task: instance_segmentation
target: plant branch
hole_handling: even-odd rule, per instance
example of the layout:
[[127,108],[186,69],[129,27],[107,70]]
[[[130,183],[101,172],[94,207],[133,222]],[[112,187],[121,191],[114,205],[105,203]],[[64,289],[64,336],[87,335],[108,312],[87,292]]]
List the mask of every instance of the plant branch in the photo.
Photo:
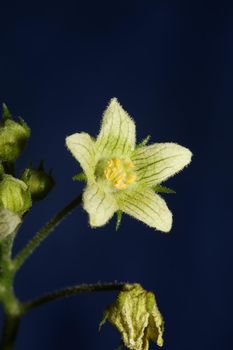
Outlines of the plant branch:
[[21,266],[22,266],[25,261],[41,243],[54,229],[65,217],[69,214],[81,203],[82,199],[82,195],[81,194],[72,201],[64,208],[60,211],[46,224],[42,227],[28,243],[22,251],[17,255],[13,261],[13,265],[16,272]]
[[22,304],[22,313],[24,314],[33,309],[37,307],[52,301],[59,299],[77,295],[78,294],[86,292],[93,292],[114,291],[118,291],[122,290],[122,289],[125,284],[126,283],[112,283],[102,284],[98,283],[96,284],[83,284],[62,289],[46,294],[40,297],[26,303]]
[[20,321],[20,316],[17,316],[5,315],[4,325],[2,337],[0,345],[0,349],[3,350],[13,350],[17,335]]

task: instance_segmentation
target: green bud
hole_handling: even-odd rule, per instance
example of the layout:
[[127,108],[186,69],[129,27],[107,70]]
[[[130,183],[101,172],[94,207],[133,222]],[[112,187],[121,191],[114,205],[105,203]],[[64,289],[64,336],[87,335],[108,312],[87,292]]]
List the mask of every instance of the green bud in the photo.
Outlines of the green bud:
[[157,306],[154,294],[145,290],[138,284],[126,284],[123,289],[118,295],[116,301],[105,310],[104,318],[100,325],[100,328],[107,320],[115,326],[121,334],[124,345],[131,350],[149,350],[149,341],[154,341],[159,346],[163,346],[163,335],[164,323]]
[[17,214],[22,215],[27,211],[30,209],[32,203],[31,202],[31,197],[30,192],[27,185],[22,181],[13,177],[14,176],[8,175],[3,175],[3,179],[0,183],[0,207],[8,209]]
[[14,121],[11,117],[10,113],[5,104],[3,110],[3,118],[0,124],[0,161],[15,161],[20,155],[25,147],[27,141],[30,135],[30,130],[26,123],[20,117],[18,122]]
[[55,182],[52,176],[43,170],[43,166],[39,166],[39,168],[38,169],[34,169],[30,168],[25,169],[21,177],[21,180],[25,182],[28,186],[30,191],[32,200],[38,201],[46,197],[50,191],[51,191],[55,184]]

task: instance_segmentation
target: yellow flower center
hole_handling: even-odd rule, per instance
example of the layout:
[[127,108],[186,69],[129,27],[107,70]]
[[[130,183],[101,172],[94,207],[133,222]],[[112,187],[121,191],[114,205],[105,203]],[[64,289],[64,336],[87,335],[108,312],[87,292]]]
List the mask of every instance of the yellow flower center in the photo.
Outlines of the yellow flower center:
[[133,184],[134,183],[136,179],[136,175],[133,170],[134,166],[134,165],[131,160],[127,159],[114,158],[110,160],[108,160],[106,168],[104,170],[104,174],[106,179],[112,183],[113,187],[119,190],[123,190],[124,189],[129,185]]

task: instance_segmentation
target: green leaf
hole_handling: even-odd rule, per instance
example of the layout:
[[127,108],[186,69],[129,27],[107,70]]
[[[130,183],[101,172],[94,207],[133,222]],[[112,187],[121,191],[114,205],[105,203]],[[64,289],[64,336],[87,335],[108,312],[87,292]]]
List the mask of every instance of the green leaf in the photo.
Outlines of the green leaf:
[[121,223],[122,217],[123,212],[120,210],[119,209],[116,213],[117,217],[116,224],[116,230],[117,232],[119,228]]
[[175,191],[174,190],[164,186],[161,185],[157,185],[153,187],[153,190],[157,193],[161,193],[174,194],[177,192]]
[[87,177],[86,177],[85,173],[82,172],[72,177],[73,180],[76,181],[82,181],[86,182],[87,181]]
[[12,116],[6,104],[4,102],[2,105],[3,112],[2,116],[3,120],[11,119],[12,117]]

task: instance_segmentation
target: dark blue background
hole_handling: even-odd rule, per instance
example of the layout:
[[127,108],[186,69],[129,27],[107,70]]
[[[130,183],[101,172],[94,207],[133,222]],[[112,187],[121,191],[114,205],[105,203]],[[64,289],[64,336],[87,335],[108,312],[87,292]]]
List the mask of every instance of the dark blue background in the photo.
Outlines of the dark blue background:
[[[53,168],[57,186],[46,200],[34,206],[17,238],[16,249],[21,248],[39,227],[57,211],[81,191],[82,185],[71,180],[79,167],[64,146],[65,136],[78,131],[84,131],[97,136],[102,112],[111,97],[116,96],[136,121],[138,141],[151,133],[153,142],[173,141],[190,148],[194,154],[193,163],[180,174],[166,183],[178,193],[165,196],[174,216],[174,225],[170,235],[157,232],[136,221],[125,216],[119,231],[115,233],[115,220],[101,229],[92,230],[88,226],[86,214],[80,207],[57,229],[35,253],[19,273],[16,282],[16,292],[23,301],[55,288],[85,282],[138,281],[147,289],[155,291],[166,325],[164,350],[230,350],[233,346],[232,323],[232,226],[232,154],[231,149],[233,106],[233,14],[230,2],[162,1],[133,1],[66,2],[53,4],[33,3],[33,7],[23,2],[1,4],[0,39],[0,101],[8,104],[14,114],[21,114],[32,128],[32,136],[28,147],[19,161],[18,170],[23,169],[31,159],[36,164],[43,157],[47,166]],[[98,334],[98,326],[104,307],[114,299],[114,293],[82,295],[47,305],[28,314],[23,320],[16,346],[16,350],[67,349],[116,349],[120,336],[112,327],[106,326]]]

